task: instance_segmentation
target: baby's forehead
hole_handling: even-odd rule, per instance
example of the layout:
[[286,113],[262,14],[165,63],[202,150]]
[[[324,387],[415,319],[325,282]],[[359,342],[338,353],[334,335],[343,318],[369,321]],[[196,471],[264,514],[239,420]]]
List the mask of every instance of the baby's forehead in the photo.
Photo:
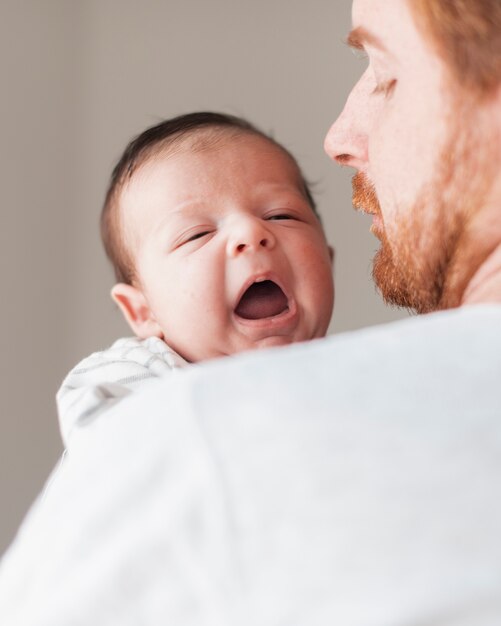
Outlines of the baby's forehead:
[[215,127],[195,129],[189,133],[160,142],[149,150],[138,166],[139,169],[149,164],[161,162],[180,155],[196,157],[212,151],[223,151],[241,143],[253,142],[254,146],[259,146],[263,153],[274,153],[284,161],[288,167],[292,167],[300,173],[299,167],[293,156],[282,146],[269,137],[253,131],[239,128]]
[[[214,177],[220,178],[220,166],[231,171],[236,180],[244,181],[248,176],[249,171],[255,168],[260,172],[257,178],[262,178],[264,183],[271,175],[271,171],[296,186],[300,192],[304,193],[305,180],[295,159],[284,147],[267,137],[254,132],[223,128],[200,130],[181,137],[177,141],[162,142],[150,150],[135,167],[128,180],[123,186],[122,194],[134,188],[137,193],[139,187],[143,193],[147,193],[149,185],[157,184],[165,172],[171,175],[173,169],[178,174],[177,187],[182,186],[183,180],[186,187],[191,187],[193,180],[210,185]],[[270,175],[266,170],[264,163],[269,164]],[[165,175],[165,186],[169,184]],[[240,163],[240,169],[234,165]],[[217,169],[213,163],[219,164]]]

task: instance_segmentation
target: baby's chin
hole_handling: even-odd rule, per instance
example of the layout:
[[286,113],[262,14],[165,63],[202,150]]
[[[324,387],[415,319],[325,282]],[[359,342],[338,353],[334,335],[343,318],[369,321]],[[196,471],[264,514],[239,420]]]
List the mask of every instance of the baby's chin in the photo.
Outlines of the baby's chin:
[[295,325],[289,332],[278,332],[274,333],[267,330],[257,333],[251,332],[255,329],[248,329],[250,334],[238,333],[238,337],[233,336],[233,341],[223,342],[212,342],[208,345],[199,345],[197,351],[185,354],[178,348],[177,352],[189,363],[199,363],[230,356],[235,356],[245,352],[278,348],[306,342],[324,337],[327,331],[324,323],[318,322],[311,328],[299,328]]
[[181,355],[186,360],[190,363],[198,363],[205,362],[226,357],[235,356],[252,351],[283,347],[306,340],[299,340],[284,336],[270,336],[255,342],[250,342],[243,344],[238,347],[232,346],[223,346],[217,350],[212,349],[196,355],[191,355],[191,358]]
[[227,353],[229,354],[236,355],[243,352],[262,350],[283,347],[305,342],[317,338],[314,336],[306,336],[302,337],[300,336],[278,335],[273,335],[251,342],[246,345]]
[[265,349],[275,347],[279,347],[293,344],[304,340],[293,338],[286,336],[271,336],[258,341],[255,345],[248,348],[249,350],[256,349],[254,350]]

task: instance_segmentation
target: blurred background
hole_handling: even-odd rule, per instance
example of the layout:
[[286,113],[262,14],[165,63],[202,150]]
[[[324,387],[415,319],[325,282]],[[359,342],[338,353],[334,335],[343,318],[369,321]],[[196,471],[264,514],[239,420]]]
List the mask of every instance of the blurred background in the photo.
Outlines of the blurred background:
[[336,303],[331,332],[337,333],[401,318],[405,313],[386,309],[375,292],[370,276],[371,259],[378,243],[369,232],[369,219],[351,210],[351,172],[334,166],[323,152],[323,137],[343,106],[347,93],[365,66],[342,44],[350,26],[350,1],[318,0],[117,0],[2,0],[0,7],[0,75],[2,84],[0,169],[2,182],[1,237],[2,299],[0,445],[0,554],[5,550],[33,499],[43,486],[62,451],[54,398],[63,376],[79,359],[129,333],[108,295],[113,280],[99,241],[98,218],[108,177],[123,148],[134,135],[165,118],[195,110],[215,110],[245,116],[292,150],[314,187],[329,239],[336,249]]

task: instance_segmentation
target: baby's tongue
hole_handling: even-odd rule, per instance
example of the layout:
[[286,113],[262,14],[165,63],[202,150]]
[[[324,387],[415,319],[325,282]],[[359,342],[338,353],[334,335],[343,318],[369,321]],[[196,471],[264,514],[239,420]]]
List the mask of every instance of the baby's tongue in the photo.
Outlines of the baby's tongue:
[[245,319],[261,319],[275,316],[283,312],[288,308],[287,299],[280,287],[271,281],[267,280],[262,282],[254,283],[249,287],[242,297],[235,311],[237,315]]

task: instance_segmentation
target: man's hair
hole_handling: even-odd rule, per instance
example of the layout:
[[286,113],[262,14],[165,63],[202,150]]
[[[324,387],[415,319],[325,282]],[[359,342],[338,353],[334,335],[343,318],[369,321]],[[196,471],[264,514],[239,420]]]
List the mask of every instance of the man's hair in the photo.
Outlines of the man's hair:
[[280,144],[271,137],[244,119],[230,115],[212,112],[196,112],[176,117],[162,122],[146,130],[130,142],[113,170],[101,214],[101,235],[106,253],[113,267],[117,282],[133,284],[136,279],[134,263],[125,241],[122,219],[120,212],[120,195],[125,184],[130,181],[136,171],[150,159],[159,153],[175,147],[186,138],[195,138],[197,134],[201,134],[199,146],[211,145],[222,138],[241,135],[256,135],[270,142],[284,152],[297,166],[304,193],[315,214],[319,217],[310,188],[293,156]]
[[465,88],[483,96],[489,96],[501,82],[501,0],[407,0],[418,22],[431,37],[439,53],[449,67],[456,82]]

